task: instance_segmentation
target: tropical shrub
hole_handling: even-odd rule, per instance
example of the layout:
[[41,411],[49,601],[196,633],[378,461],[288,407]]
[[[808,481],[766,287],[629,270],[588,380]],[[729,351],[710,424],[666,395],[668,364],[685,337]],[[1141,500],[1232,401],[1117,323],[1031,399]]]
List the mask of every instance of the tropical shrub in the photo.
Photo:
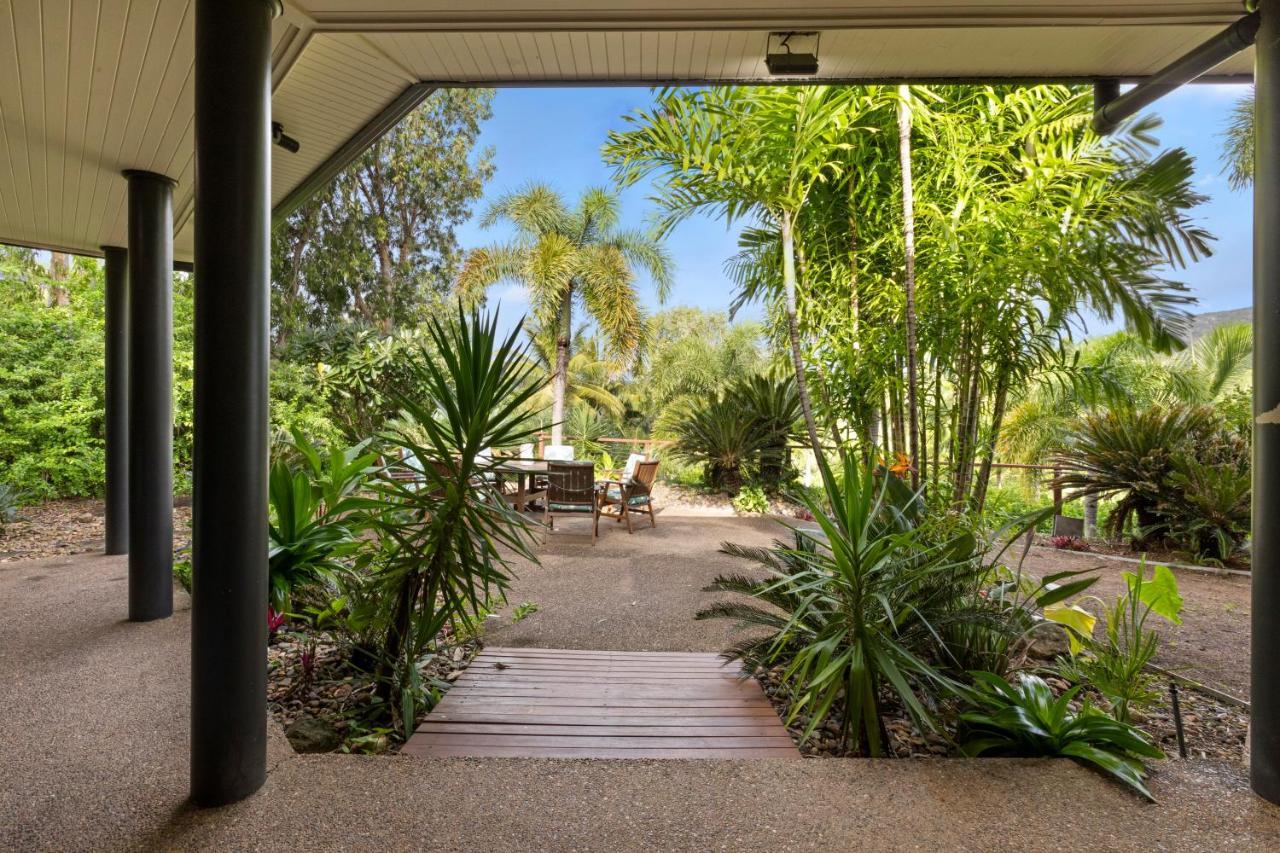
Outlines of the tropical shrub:
[[824,466],[825,503],[806,498],[808,508],[821,530],[821,541],[812,533],[796,529],[794,544],[760,548],[725,544],[723,551],[761,564],[769,575],[763,579],[739,575],[719,577],[706,589],[744,594],[756,602],[726,601],[696,614],[698,619],[728,618],[757,630],[725,651],[727,658],[742,660],[747,669],[781,664],[796,697],[791,714],[809,714],[806,738],[835,711],[839,714],[842,741],[864,755],[879,756],[885,752],[882,690],[893,694],[920,729],[936,729],[933,697],[953,684],[929,659],[937,654],[938,623],[960,617],[966,592],[984,572],[975,538],[967,529],[938,538],[922,523],[919,498],[894,477],[880,476],[851,457],[844,460],[842,487]]
[[1128,785],[1148,799],[1153,799],[1144,782],[1144,759],[1164,758],[1163,754],[1144,733],[1093,708],[1086,701],[1078,712],[1072,712],[1069,706],[1081,689],[1076,687],[1055,698],[1047,682],[1036,676],[1023,672],[1014,685],[993,673],[973,672],[974,685],[961,690],[972,708],[961,713],[960,748],[969,756],[992,754],[1011,756],[1066,756],[1098,769]]
[[533,438],[523,411],[539,389],[535,368],[518,345],[519,327],[504,339],[497,334],[497,317],[486,318],[459,310],[454,324],[432,320],[427,327],[435,354],[408,355],[402,366],[421,397],[396,393],[402,425],[387,429],[382,439],[403,448],[419,461],[420,480],[379,479],[371,488],[378,501],[364,514],[376,537],[376,546],[364,550],[357,564],[367,575],[359,609],[370,621],[366,633],[380,640],[376,674],[380,699],[393,702],[401,732],[411,731],[418,710],[431,700],[418,665],[445,629],[463,630],[469,618],[479,618],[508,588],[511,560],[520,557],[536,563],[528,521],[496,493],[484,475],[496,464],[479,455],[485,448],[516,446]]
[[763,489],[759,486],[749,486],[742,489],[731,501],[733,508],[740,513],[763,513],[769,510],[769,501]]
[[1251,497],[1252,475],[1247,456],[1243,451],[1233,460],[1228,459],[1218,464],[1206,464],[1203,459],[1180,453],[1174,460],[1174,469],[1169,479],[1172,488],[1160,506],[1161,522],[1154,528],[1201,562],[1220,562],[1230,558],[1251,528]]
[[358,494],[376,468],[377,454],[367,451],[368,441],[343,449],[334,448],[324,459],[301,433],[295,433],[286,453],[278,453],[269,471],[269,580],[270,604],[277,612],[289,612],[292,594],[300,587],[321,582],[346,568],[342,558],[352,555],[359,545],[362,522],[358,511],[367,507],[369,502]]
[[1181,599],[1173,573],[1165,566],[1155,565],[1151,579],[1145,579],[1145,564],[1136,574],[1127,572],[1123,575],[1127,589],[1105,611],[1105,629],[1103,637],[1094,639],[1092,621],[1079,621],[1078,615],[1069,621],[1051,610],[1045,615],[1073,629],[1071,658],[1059,661],[1059,669],[1065,678],[1077,684],[1091,686],[1110,702],[1113,714],[1119,722],[1129,722],[1131,709],[1150,704],[1156,697],[1147,667],[1158,651],[1159,635],[1145,626],[1152,613],[1174,624],[1180,624]]

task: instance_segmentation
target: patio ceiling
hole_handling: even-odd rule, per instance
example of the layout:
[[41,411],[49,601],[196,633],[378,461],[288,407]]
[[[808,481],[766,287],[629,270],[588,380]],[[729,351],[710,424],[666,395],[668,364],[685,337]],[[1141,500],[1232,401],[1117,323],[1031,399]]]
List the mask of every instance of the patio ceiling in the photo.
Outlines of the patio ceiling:
[[[423,98],[432,84],[575,84],[768,80],[762,57],[769,30],[820,30],[820,78],[834,80],[1145,77],[1241,16],[1240,0],[1169,0],[1162,2],[1011,0],[831,0],[784,5],[772,0],[494,0],[466,3],[440,0],[286,0],[285,13],[273,26],[273,119],[302,144],[297,154],[275,148],[271,201],[280,209],[298,200],[342,159]],[[175,257],[191,260],[193,235],[193,5],[191,0],[21,0],[0,5],[0,240],[89,254],[126,241],[124,168],[147,169],[178,180],[174,199]],[[1252,67],[1251,50],[1215,68],[1214,75],[1248,77]]]

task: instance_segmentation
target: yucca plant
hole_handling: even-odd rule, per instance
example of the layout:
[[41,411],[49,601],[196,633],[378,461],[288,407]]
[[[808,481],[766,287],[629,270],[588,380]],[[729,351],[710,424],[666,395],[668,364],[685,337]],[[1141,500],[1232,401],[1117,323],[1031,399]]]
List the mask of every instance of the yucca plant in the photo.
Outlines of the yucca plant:
[[1079,711],[1073,713],[1070,706],[1081,688],[1073,688],[1056,698],[1047,683],[1037,676],[1022,673],[1015,685],[990,672],[972,672],[974,685],[961,690],[973,709],[961,713],[961,750],[969,756],[992,754],[1011,756],[1066,756],[1098,769],[1128,785],[1148,799],[1154,800],[1144,783],[1145,767],[1142,760],[1164,758],[1163,752],[1140,730],[1110,717],[1085,703]]
[[515,446],[531,439],[536,429],[525,416],[530,399],[540,391],[536,368],[517,343],[522,333],[518,327],[504,338],[498,335],[496,314],[487,317],[460,309],[453,324],[432,320],[428,327],[436,356],[411,358],[404,367],[414,380],[410,386],[427,392],[423,399],[400,394],[401,420],[382,437],[387,442],[404,448],[416,461],[419,480],[384,479],[374,486],[381,505],[368,516],[381,545],[364,559],[377,595],[365,599],[376,603],[375,619],[382,638],[378,673],[379,695],[388,700],[398,693],[399,725],[409,732],[426,695],[417,665],[447,625],[457,630],[482,614],[507,589],[515,557],[537,562],[531,547],[530,523],[498,494],[486,476],[498,463],[481,455],[485,448]]
[[752,635],[729,648],[724,655],[752,666],[785,665],[784,676],[795,692],[791,716],[809,715],[806,738],[838,708],[843,742],[863,754],[880,757],[886,750],[880,691],[893,692],[919,729],[937,729],[932,699],[954,685],[929,659],[939,651],[937,623],[953,617],[983,570],[974,536],[966,530],[939,538],[919,523],[919,498],[894,477],[881,475],[850,457],[844,460],[841,485],[824,466],[825,502],[804,498],[821,531],[821,536],[797,529],[795,547],[777,543],[770,550],[725,544],[724,552],[755,561],[769,572],[764,580],[741,576],[720,577],[707,589],[745,594],[756,602],[728,601],[698,613],[698,619],[730,618],[745,626],[767,629],[767,633]]

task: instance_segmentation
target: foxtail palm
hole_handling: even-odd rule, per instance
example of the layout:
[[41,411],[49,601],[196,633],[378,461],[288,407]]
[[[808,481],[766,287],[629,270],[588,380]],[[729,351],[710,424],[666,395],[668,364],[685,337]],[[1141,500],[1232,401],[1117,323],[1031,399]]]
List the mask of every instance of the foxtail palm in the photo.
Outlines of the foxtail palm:
[[552,368],[552,442],[562,444],[575,306],[580,305],[596,323],[611,354],[624,363],[633,358],[642,343],[645,326],[635,287],[637,267],[649,272],[661,301],[670,289],[672,264],[659,238],[646,232],[619,229],[618,195],[597,187],[586,191],[572,210],[551,187],[535,184],[495,200],[480,221],[485,228],[504,220],[515,226],[516,236],[510,241],[471,251],[456,282],[460,295],[475,299],[490,285],[506,279],[527,287],[534,316],[541,327],[556,330],[555,359]]
[[845,87],[815,86],[673,90],[660,94],[655,109],[629,116],[630,130],[611,132],[604,148],[605,160],[615,166],[617,180],[629,186],[651,175],[660,175],[659,200],[665,210],[661,228],[668,230],[696,212],[710,212],[731,221],[753,216],[780,236],[781,274],[791,358],[808,436],[817,455],[823,454],[804,371],[797,313],[797,273],[796,232],[799,217],[814,186],[840,177],[845,167],[843,153],[852,147],[867,109],[879,101],[867,91]]

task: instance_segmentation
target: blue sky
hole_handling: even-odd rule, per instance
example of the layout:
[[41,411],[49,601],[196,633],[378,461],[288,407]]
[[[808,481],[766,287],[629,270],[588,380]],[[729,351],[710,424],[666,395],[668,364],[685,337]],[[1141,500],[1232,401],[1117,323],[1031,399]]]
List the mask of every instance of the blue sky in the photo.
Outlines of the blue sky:
[[[647,88],[607,88],[499,89],[494,101],[494,116],[484,127],[480,143],[494,147],[497,170],[477,211],[494,197],[534,181],[547,182],[571,200],[587,187],[610,184],[611,172],[601,161],[600,148],[609,130],[623,126],[622,116],[652,101]],[[1190,285],[1201,303],[1194,311],[1226,310],[1251,304],[1251,194],[1229,189],[1219,162],[1220,137],[1232,105],[1246,90],[1245,86],[1197,85],[1185,87],[1160,101],[1157,111],[1166,122],[1158,133],[1162,147],[1185,146],[1196,159],[1198,188],[1212,199],[1198,210],[1199,221],[1218,237],[1214,256],[1172,275]],[[726,309],[732,298],[732,286],[723,273],[723,262],[736,251],[736,233],[719,221],[701,217],[681,224],[666,242],[676,265],[675,285],[667,305],[693,305],[711,309]],[[640,227],[653,208],[648,187],[639,185],[624,192],[622,200],[623,225]],[[483,245],[507,235],[501,227],[483,230],[472,220],[459,228],[459,237],[464,249]],[[509,310],[524,307],[519,287],[500,286],[491,292]],[[642,296],[650,311],[658,306],[650,281],[641,280]]]

